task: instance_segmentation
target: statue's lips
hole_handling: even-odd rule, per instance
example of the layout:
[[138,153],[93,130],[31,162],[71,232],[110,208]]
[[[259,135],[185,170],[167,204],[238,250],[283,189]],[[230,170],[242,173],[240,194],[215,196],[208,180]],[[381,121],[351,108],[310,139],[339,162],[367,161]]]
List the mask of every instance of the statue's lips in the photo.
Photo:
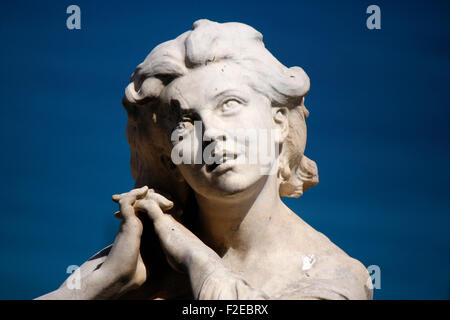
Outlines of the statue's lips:
[[236,160],[238,156],[237,154],[226,154],[220,159],[219,159],[218,163],[214,163],[212,164],[206,165],[206,171],[210,173],[222,173],[232,169],[232,168],[235,164]]

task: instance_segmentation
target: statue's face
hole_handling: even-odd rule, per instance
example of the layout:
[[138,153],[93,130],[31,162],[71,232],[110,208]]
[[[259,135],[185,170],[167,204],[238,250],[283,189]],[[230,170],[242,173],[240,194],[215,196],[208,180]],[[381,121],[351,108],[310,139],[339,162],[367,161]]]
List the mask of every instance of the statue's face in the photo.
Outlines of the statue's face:
[[[241,70],[237,65],[229,63],[214,63],[201,68],[173,81],[166,89],[163,98],[166,103],[170,104],[173,112],[179,115],[173,125],[172,140],[172,159],[177,165],[186,181],[195,192],[207,198],[229,197],[236,198],[249,192],[267,178],[268,170],[276,155],[272,155],[270,163],[255,156],[262,154],[260,148],[265,143],[275,150],[275,145],[268,138],[261,135],[274,133],[278,126],[274,118],[274,111],[268,98],[249,87]],[[210,162],[219,162],[219,164],[205,164]]]

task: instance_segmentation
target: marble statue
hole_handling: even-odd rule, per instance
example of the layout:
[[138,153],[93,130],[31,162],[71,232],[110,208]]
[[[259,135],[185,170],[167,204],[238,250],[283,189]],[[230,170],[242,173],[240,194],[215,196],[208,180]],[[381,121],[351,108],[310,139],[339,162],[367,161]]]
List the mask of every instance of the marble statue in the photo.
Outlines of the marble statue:
[[[123,103],[128,115],[127,136],[131,151],[131,167],[136,189],[112,197],[120,208],[114,215],[121,220],[120,228],[113,244],[93,256],[80,267],[80,287],[75,289],[68,286],[73,274],[56,290],[37,299],[372,299],[372,291],[368,285],[369,274],[362,264],[348,255],[321,233],[312,228],[282,202],[281,197],[300,197],[304,191],[318,183],[317,164],[305,156],[307,110],[304,103],[311,82],[301,67],[286,68],[264,46],[261,34],[250,26],[240,23],[218,23],[203,19],[195,22],[192,28],[175,39],[158,45],[136,69],[126,90]],[[263,147],[275,150],[263,161],[258,157]],[[272,134],[270,139],[261,139],[261,132]],[[257,132],[242,139],[241,132]]]

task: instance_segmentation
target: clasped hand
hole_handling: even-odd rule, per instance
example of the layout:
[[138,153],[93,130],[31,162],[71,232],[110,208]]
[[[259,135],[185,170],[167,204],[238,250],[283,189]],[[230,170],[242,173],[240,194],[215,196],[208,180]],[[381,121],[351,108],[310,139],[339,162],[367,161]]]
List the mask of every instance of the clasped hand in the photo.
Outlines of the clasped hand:
[[147,280],[147,271],[140,254],[140,244],[143,226],[138,214],[141,212],[147,215],[153,223],[155,232],[160,240],[160,244],[167,257],[170,265],[177,270],[181,269],[191,274],[190,269],[207,264],[211,260],[217,261],[218,257],[213,250],[208,247],[194,234],[175,219],[172,215],[167,213],[174,205],[172,201],[145,186],[122,194],[113,195],[113,200],[119,204],[119,211],[115,213],[116,217],[122,220],[119,232],[107,258],[101,267],[101,271],[113,275],[113,279],[121,284],[117,290],[121,293],[140,286]]

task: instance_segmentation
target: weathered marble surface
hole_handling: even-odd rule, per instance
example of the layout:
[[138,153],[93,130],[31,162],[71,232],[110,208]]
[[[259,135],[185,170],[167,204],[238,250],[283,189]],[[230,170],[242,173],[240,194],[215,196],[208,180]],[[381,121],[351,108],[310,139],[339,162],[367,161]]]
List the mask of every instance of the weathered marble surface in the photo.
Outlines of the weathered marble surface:
[[[131,150],[131,167],[136,189],[112,197],[120,206],[115,216],[122,220],[115,242],[95,255],[81,266],[81,288],[71,289],[66,285],[74,274],[58,289],[39,299],[97,299],[126,298],[168,299],[184,297],[199,299],[372,299],[372,292],[366,285],[370,275],[360,262],[350,257],[322,234],[315,230],[283,204],[280,197],[300,197],[306,189],[318,184],[317,164],[304,155],[306,140],[306,119],[309,114],[304,103],[311,81],[300,67],[286,68],[265,49],[261,34],[249,26],[239,23],[216,23],[205,19],[195,22],[192,30],[156,47],[136,69],[126,90],[123,104],[128,114],[127,135]],[[250,148],[258,143],[260,136],[238,141],[241,128],[272,133],[269,145],[280,150],[279,155],[273,153],[267,162],[250,160]],[[208,148],[220,164],[187,163]]]

